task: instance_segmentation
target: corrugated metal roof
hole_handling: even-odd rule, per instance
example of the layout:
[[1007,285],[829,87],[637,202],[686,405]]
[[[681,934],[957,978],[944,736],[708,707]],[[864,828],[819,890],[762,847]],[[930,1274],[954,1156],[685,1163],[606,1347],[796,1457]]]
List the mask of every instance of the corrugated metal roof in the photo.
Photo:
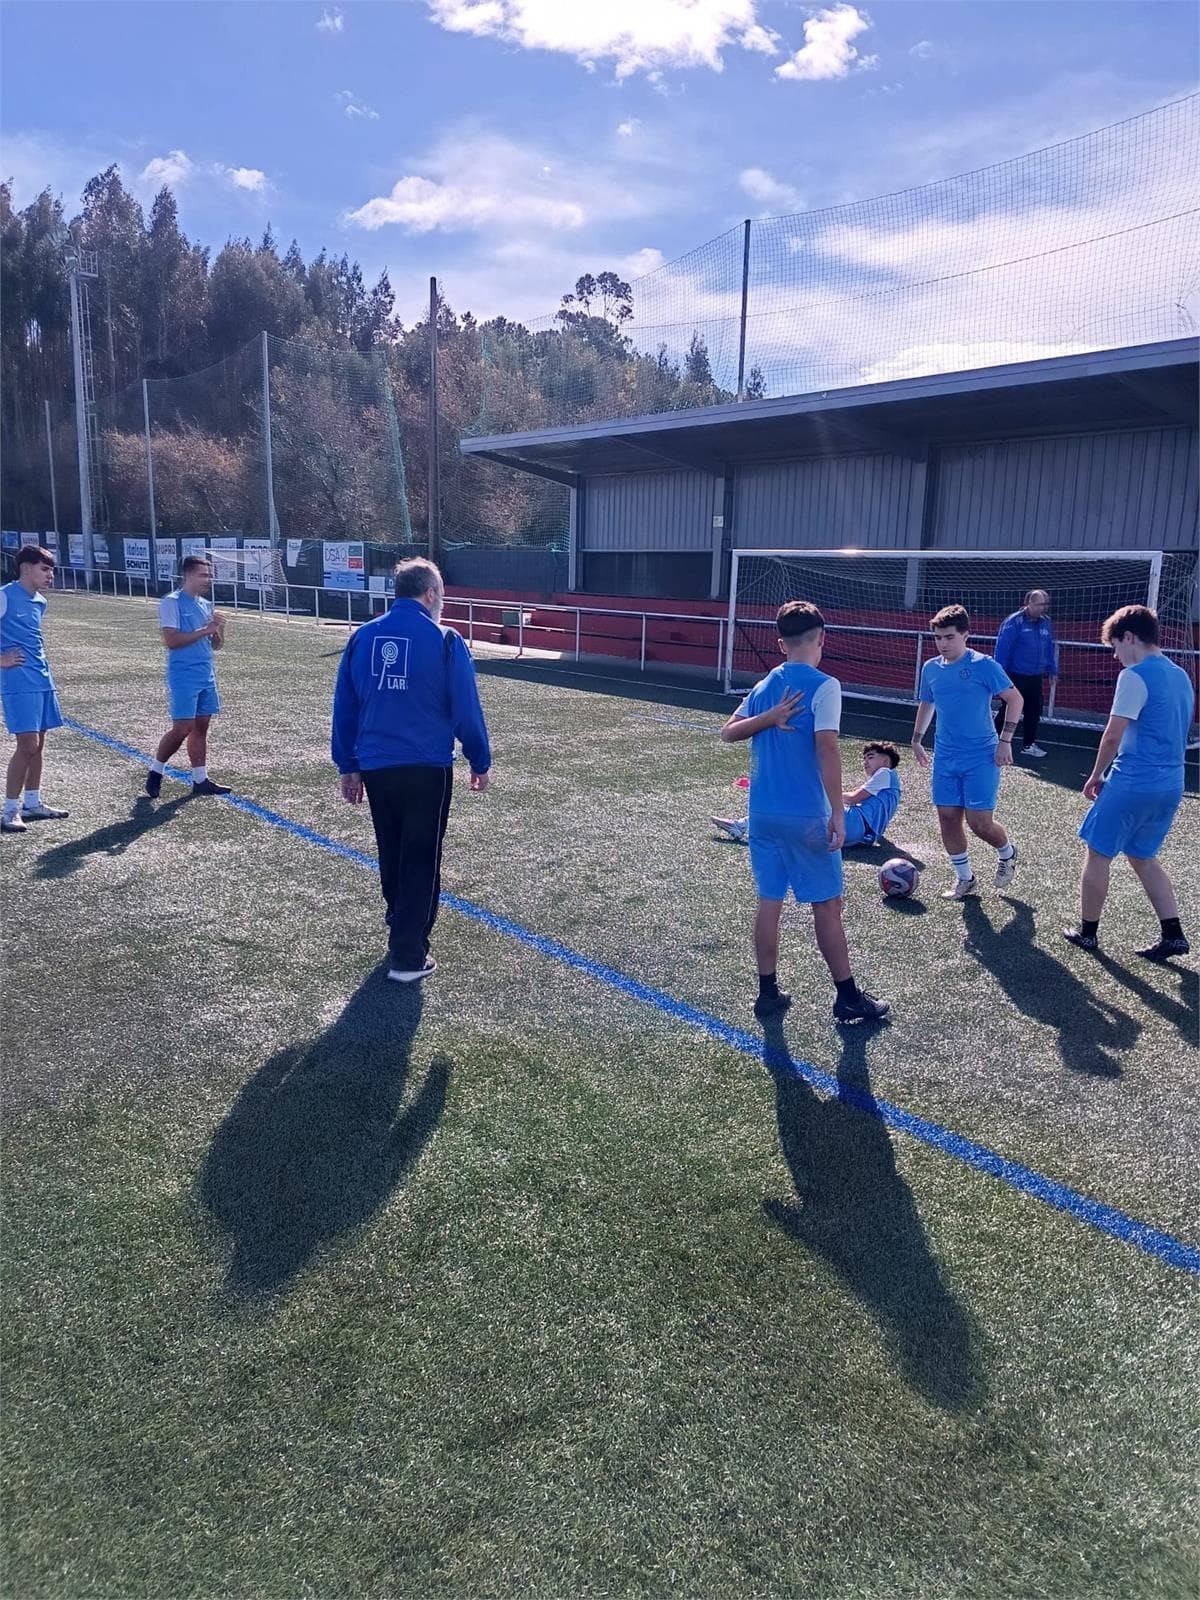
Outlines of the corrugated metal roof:
[[1196,421],[1200,340],[1194,337],[1115,350],[1097,351],[956,373],[931,375],[800,396],[784,397],[523,433],[463,438],[461,451],[569,482],[597,474],[660,470],[669,465],[718,472],[727,464],[871,451],[921,458],[929,446]]

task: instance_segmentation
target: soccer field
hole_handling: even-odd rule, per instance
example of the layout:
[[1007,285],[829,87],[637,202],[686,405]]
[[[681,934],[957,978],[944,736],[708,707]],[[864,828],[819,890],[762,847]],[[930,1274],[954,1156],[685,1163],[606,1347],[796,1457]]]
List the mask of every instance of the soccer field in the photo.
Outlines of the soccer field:
[[[233,616],[209,761],[235,801],[140,797],[144,762],[166,723],[157,626],[148,603],[54,595],[46,641],[71,729],[51,735],[45,793],[72,816],[3,840],[7,1134],[5,1239],[6,1594],[17,1596],[827,1597],[831,1600],[1194,1597],[1198,1566],[1200,1226],[1195,966],[1152,967],[1131,954],[1157,927],[1129,871],[1116,870],[1098,958],[1060,941],[1075,911],[1085,750],[1005,774],[999,810],[1023,853],[1013,892],[949,905],[926,776],[903,759],[904,802],[883,846],[847,857],[847,925],[857,973],[895,1008],[889,1027],[837,1030],[807,914],[785,914],[779,977],[796,998],[780,1040],[755,1025],[748,853],[711,837],[708,814],[738,809],[745,754],[716,742],[723,715],[706,695],[655,699],[483,664],[479,681],[497,758],[493,788],[477,797],[460,772],[447,840],[437,974],[420,993],[383,980],[384,932],[368,815],[340,803],[327,750],[332,685],[345,630]],[[1164,857],[1194,936],[1197,799],[1188,795]],[[928,863],[917,903],[882,905],[876,868],[897,852]],[[906,733],[855,714],[843,756],[856,774],[861,738]]]

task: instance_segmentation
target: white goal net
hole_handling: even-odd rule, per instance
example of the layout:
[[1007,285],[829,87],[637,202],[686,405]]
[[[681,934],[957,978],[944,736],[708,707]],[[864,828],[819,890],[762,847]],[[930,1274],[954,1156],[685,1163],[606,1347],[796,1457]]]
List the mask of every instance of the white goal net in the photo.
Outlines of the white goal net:
[[1021,606],[1028,590],[1045,589],[1058,647],[1059,671],[1048,698],[1045,721],[1088,727],[1100,726],[1109,710],[1116,671],[1111,650],[1098,642],[1101,623],[1119,606],[1135,603],[1152,606],[1158,613],[1164,649],[1197,681],[1197,558],[1192,552],[959,552],[923,550],[792,550],[737,550],[733,552],[724,685],[730,692],[761,676],[779,662],[775,625],[776,610],[788,600],[807,599],[819,606],[828,624],[822,668],[836,676],[851,696],[914,704],[922,665],[934,652],[927,623],[946,604],[964,604],[972,619],[972,643],[990,653],[1003,619]]

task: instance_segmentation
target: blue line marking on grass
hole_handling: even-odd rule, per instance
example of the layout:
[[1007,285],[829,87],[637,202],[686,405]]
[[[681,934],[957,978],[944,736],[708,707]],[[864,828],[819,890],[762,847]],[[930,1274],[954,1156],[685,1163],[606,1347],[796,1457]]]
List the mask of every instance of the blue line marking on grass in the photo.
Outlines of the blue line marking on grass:
[[[789,1056],[785,1062],[760,1038],[474,903],[444,892],[440,902],[451,910],[707,1035],[717,1042],[774,1067],[785,1065],[815,1086],[880,1119],[889,1127],[908,1135],[1005,1184],[1175,1268],[1200,1276],[1199,1249],[960,1135],[889,1102],[838,1083],[832,1074]],[[225,799],[232,807],[373,873],[379,864],[373,857],[232,793]],[[65,719],[66,727],[147,767],[151,760],[133,747],[72,719]],[[185,784],[191,779],[169,768],[168,775]]]

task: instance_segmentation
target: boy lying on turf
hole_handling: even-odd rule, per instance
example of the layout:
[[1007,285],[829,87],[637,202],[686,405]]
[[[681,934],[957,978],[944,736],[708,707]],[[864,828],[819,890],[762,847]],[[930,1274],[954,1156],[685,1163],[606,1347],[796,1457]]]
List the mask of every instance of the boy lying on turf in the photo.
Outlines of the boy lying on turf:
[[[864,783],[854,790],[842,793],[846,832],[844,848],[873,844],[884,834],[898,807],[902,792],[898,773],[899,753],[895,745],[886,741],[873,741],[865,746],[863,753]],[[732,819],[712,816],[710,822],[738,843],[748,843],[749,819]]]

